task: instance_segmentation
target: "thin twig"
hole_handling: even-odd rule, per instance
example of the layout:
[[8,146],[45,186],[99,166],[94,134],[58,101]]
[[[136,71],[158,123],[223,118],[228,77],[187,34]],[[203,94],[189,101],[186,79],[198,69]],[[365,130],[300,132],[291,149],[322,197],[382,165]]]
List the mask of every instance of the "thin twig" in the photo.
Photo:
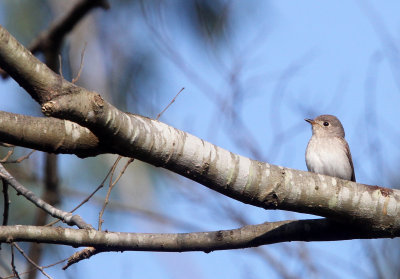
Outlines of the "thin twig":
[[19,279],[20,279],[20,277],[15,265],[14,258],[14,246],[12,245],[10,245],[11,249],[11,264],[13,275],[13,277],[15,277]]
[[84,259],[87,259],[99,253],[104,252],[104,250],[102,249],[92,247],[88,247],[84,249],[75,253],[70,257],[69,256],[67,264],[61,269],[65,270],[71,266],[72,265]]
[[[104,184],[110,174],[112,170],[112,168],[111,168],[99,186],[89,195],[79,204],[74,208],[68,213],[72,213],[78,209],[84,204],[90,200],[95,194],[97,192],[103,187],[104,187]],[[60,221],[61,220],[55,220],[49,223],[44,226],[52,226]]]
[[30,263],[37,269],[45,276],[50,279],[52,279],[52,277],[47,274],[44,270],[43,268],[38,265],[28,257],[22,249],[14,242],[10,245],[16,246],[15,247],[26,259],[29,263]]
[[33,150],[26,155],[22,156],[15,160],[9,161],[5,161],[1,160],[0,163],[5,163],[3,164],[12,163],[20,163],[25,160],[29,158],[36,150]]
[[71,82],[75,84],[79,79],[83,68],[84,58],[84,54],[86,49],[87,43],[86,41],[83,49],[81,53],[81,58],[79,70],[77,76],[74,78],[73,78]]
[[161,116],[172,104],[173,103],[174,103],[176,99],[179,95],[184,89],[183,87],[170,102],[157,116],[156,119],[157,121]]
[[2,225],[5,226],[8,224],[9,211],[9,207],[10,203],[8,192],[8,182],[3,179],[2,178],[3,188],[4,206],[3,216],[3,220]]
[[[41,267],[44,269],[46,269],[62,263],[68,260],[68,258],[62,260],[55,262],[55,263],[44,266]],[[21,273],[20,274],[20,275],[24,275],[32,272],[36,270],[36,268],[34,268],[29,270],[28,270]],[[2,277],[2,279],[11,279],[15,277],[15,275],[8,275],[10,276]],[[13,247],[12,244],[11,247]]]
[[[202,229],[202,227],[190,222],[187,222],[175,217],[169,216],[166,214],[156,212],[151,210],[138,207],[130,203],[126,203],[114,201],[110,201],[107,207],[109,209],[107,210],[128,212],[135,215],[144,217],[146,221],[151,222],[153,221],[165,225],[172,225],[186,231],[198,231]],[[62,193],[66,196],[68,200],[77,196],[87,196],[87,193],[82,192],[78,190],[72,190],[68,188],[63,188]],[[102,206],[104,202],[104,199],[100,197],[94,197],[90,200],[93,204]]]
[[[101,231],[101,227],[103,222],[102,217],[104,213],[105,209],[108,204],[111,191],[115,185],[119,180],[122,176],[130,163],[134,162],[134,158],[130,158],[124,167],[121,171],[119,175],[113,183],[112,181],[113,175],[116,167],[122,156],[119,156],[115,162],[111,170],[112,170],[112,174],[111,174],[109,187],[103,206],[99,215],[98,228],[99,231]],[[175,96],[165,108],[157,115],[156,120],[158,120],[165,111],[174,103],[176,99],[179,95],[184,89],[183,87]]]
[[104,221],[102,218],[103,215],[106,207],[108,203],[109,197],[112,189],[115,184],[112,183],[112,178],[119,161],[121,160],[122,156],[118,156],[111,169],[111,174],[110,178],[109,187],[103,206],[99,214],[98,226],[98,230],[101,231],[101,228],[102,224]]
[[[130,163],[134,161],[134,158],[130,158],[117,178],[113,183],[112,180],[113,174],[118,163],[122,157],[123,156],[118,156],[111,169],[110,170],[111,174],[109,188],[102,208],[100,213],[99,214],[98,226],[98,230],[101,231],[101,227],[103,222],[102,217],[104,213],[106,207],[109,201],[109,197],[112,189],[122,176]],[[165,108],[157,115],[156,119],[158,120],[165,111],[174,103],[176,99],[179,95],[184,89],[183,87]],[[81,251],[80,255],[85,255],[89,252],[90,256],[95,254],[99,252],[97,248],[89,247]],[[63,269],[67,268],[69,265],[74,264],[72,260],[70,264],[70,261]]]
[[61,210],[52,206],[44,201],[38,197],[31,191],[27,189],[20,183],[4,168],[2,164],[0,164],[0,177],[7,181],[8,184],[16,190],[18,194],[22,195],[37,206],[45,211],[52,216],[57,218],[61,220],[69,225],[75,225],[80,228],[93,229],[91,225],[86,223],[79,215],[73,215],[70,213]]
[[10,147],[11,148],[16,146],[11,144],[10,144],[2,142],[1,141],[0,146],[6,147]]
[[9,150],[4,158],[0,160],[0,163],[3,163],[7,161],[12,154],[13,154],[14,150],[15,147],[13,145],[13,148],[12,146],[10,150]]
[[26,155],[21,157],[14,161],[17,163],[19,163],[26,159],[27,159],[37,150],[33,150]]
[[[98,230],[101,230],[101,227],[103,222],[102,217],[105,210],[106,206],[108,203],[109,196],[113,187],[117,182],[125,171],[129,164],[134,160],[133,158],[129,159],[127,163],[122,170],[114,183],[112,183],[112,178],[117,165],[120,160],[121,160],[122,156],[118,156],[118,157],[109,171],[105,178],[96,190],[89,196],[91,197],[102,187],[107,179],[108,176],[110,176],[110,180],[109,189],[102,209],[99,215],[98,228]],[[73,256],[79,255],[77,261],[79,261],[83,258],[88,258],[95,254],[99,253],[101,250],[94,247],[87,247],[81,251],[76,253],[68,259],[68,263],[63,267],[64,270],[74,263],[76,261],[74,261],[70,259],[75,257]],[[89,199],[90,198],[85,199],[88,201]]]

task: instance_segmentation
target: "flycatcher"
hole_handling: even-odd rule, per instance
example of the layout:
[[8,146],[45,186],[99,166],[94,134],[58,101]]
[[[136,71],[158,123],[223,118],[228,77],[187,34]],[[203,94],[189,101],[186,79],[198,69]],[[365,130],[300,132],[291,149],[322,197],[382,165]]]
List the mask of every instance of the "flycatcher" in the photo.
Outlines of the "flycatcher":
[[312,136],[307,147],[305,157],[307,167],[309,171],[325,175],[336,177],[347,180],[356,181],[352,158],[348,144],[345,139],[345,133],[342,125],[338,118],[332,115],[321,115],[313,119],[304,119],[312,125]]

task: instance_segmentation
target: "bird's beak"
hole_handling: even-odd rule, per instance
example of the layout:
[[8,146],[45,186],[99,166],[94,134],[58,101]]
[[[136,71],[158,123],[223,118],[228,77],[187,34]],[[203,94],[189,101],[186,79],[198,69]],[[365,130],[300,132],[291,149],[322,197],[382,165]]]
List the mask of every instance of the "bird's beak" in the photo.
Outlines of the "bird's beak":
[[315,122],[313,119],[304,119],[304,120],[312,125],[316,123]]

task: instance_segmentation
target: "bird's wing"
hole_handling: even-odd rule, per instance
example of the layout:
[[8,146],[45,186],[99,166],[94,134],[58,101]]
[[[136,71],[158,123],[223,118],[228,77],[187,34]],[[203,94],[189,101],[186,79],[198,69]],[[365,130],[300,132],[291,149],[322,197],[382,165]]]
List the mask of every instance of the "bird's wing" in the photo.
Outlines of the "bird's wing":
[[351,181],[356,182],[355,174],[354,169],[352,158],[349,146],[347,142],[344,138],[341,138],[341,139],[343,142],[345,146],[345,150],[346,154],[351,166],[352,170],[352,172]]

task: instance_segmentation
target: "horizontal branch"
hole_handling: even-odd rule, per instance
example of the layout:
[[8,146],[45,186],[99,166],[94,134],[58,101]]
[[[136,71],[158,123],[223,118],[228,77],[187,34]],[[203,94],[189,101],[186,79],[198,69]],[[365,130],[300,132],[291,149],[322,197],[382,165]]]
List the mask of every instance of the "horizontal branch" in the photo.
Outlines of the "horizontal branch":
[[105,153],[112,153],[112,150],[103,145],[95,135],[88,129],[68,120],[62,120],[55,118],[34,117],[0,111],[0,141],[11,144],[51,153],[74,154],[80,157],[94,156]]
[[105,232],[94,230],[84,230],[56,227],[18,226],[0,226],[0,242],[35,242],[68,245],[74,247],[83,247],[90,246],[105,251],[144,251],[177,252],[198,251],[209,252],[217,250],[225,250],[246,248],[291,241],[333,241],[355,239],[380,238],[394,237],[394,235],[368,229],[363,230],[358,227],[340,223],[327,219],[315,219],[311,220],[285,221],[250,225],[237,229],[206,232],[180,233],[137,233]]

